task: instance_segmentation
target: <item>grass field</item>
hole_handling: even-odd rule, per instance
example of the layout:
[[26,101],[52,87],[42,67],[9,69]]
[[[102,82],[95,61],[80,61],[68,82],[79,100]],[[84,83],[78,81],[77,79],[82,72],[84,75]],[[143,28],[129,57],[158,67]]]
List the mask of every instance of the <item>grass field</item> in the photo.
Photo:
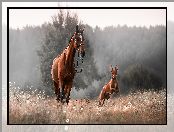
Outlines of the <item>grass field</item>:
[[164,90],[158,92],[150,91],[138,92],[130,94],[125,96],[121,95],[118,97],[110,99],[105,102],[104,106],[100,107],[98,105],[98,100],[93,100],[81,99],[75,100],[71,99],[69,105],[62,105],[53,98],[46,96],[44,92],[35,92],[37,91],[28,92],[20,91],[16,88],[12,88],[10,91],[9,114],[9,120],[10,124],[166,124],[166,91]]

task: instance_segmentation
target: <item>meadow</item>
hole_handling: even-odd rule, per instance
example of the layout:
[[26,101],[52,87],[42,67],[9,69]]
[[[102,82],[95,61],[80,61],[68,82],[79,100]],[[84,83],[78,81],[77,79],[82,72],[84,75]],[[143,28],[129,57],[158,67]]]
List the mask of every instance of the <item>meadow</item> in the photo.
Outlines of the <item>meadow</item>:
[[155,91],[138,91],[134,93],[131,93],[127,95],[119,95],[110,99],[105,102],[104,106],[98,106],[98,99],[71,99],[69,105],[58,103],[55,99],[55,97],[51,97],[45,94],[45,92],[36,90],[26,91],[20,90],[20,87],[11,86],[9,93],[10,97],[9,102],[9,123],[12,124],[166,124],[166,91],[162,90],[157,92]]

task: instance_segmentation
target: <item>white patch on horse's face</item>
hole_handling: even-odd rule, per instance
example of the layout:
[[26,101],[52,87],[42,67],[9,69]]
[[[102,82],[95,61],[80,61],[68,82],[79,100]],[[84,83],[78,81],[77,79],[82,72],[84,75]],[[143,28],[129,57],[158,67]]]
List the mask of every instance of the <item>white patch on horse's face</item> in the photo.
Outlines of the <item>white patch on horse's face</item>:
[[79,36],[80,38],[82,42],[82,35]]

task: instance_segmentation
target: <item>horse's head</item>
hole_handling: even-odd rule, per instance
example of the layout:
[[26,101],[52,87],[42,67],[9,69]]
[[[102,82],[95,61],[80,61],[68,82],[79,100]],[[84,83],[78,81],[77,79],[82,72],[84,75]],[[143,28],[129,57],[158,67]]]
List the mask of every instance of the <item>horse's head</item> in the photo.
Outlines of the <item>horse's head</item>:
[[78,29],[78,24],[76,27],[76,32],[74,34],[74,38],[75,44],[74,42],[74,47],[78,52],[78,54],[79,52],[81,57],[83,57],[85,56],[84,39],[85,41],[83,34],[84,29]]
[[118,73],[118,66],[116,65],[117,66],[113,68],[111,64],[110,68],[112,76],[112,79],[116,79],[116,77]]

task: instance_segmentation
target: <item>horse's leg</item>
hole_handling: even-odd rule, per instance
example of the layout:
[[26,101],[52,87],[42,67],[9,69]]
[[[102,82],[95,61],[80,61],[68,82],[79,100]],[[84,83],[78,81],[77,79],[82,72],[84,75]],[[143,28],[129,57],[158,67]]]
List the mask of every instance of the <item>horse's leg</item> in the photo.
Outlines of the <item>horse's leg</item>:
[[56,99],[59,103],[60,100],[60,90],[57,83],[54,81],[55,93],[57,98]]
[[59,79],[59,83],[60,95],[60,100],[63,104],[64,94],[64,84],[63,80]]
[[99,102],[99,106],[103,106],[105,99],[100,99]]
[[106,93],[105,90],[102,90],[101,95],[101,101],[100,99],[101,102],[100,103],[102,107],[104,103],[106,96],[105,98]]
[[67,91],[68,87],[66,83],[64,87],[64,99],[66,99]]
[[68,90],[68,84],[65,85],[65,90],[64,90],[66,102],[67,102]]
[[99,106],[102,106],[102,101],[104,97],[103,89],[100,93],[99,98]]
[[101,99],[99,99],[99,106],[101,106]]
[[102,101],[102,107],[104,105],[105,97]]
[[70,97],[70,93],[72,86],[72,82],[70,82],[71,83],[68,83],[67,87],[66,98],[66,102],[68,106],[68,104],[70,99],[69,95]]

